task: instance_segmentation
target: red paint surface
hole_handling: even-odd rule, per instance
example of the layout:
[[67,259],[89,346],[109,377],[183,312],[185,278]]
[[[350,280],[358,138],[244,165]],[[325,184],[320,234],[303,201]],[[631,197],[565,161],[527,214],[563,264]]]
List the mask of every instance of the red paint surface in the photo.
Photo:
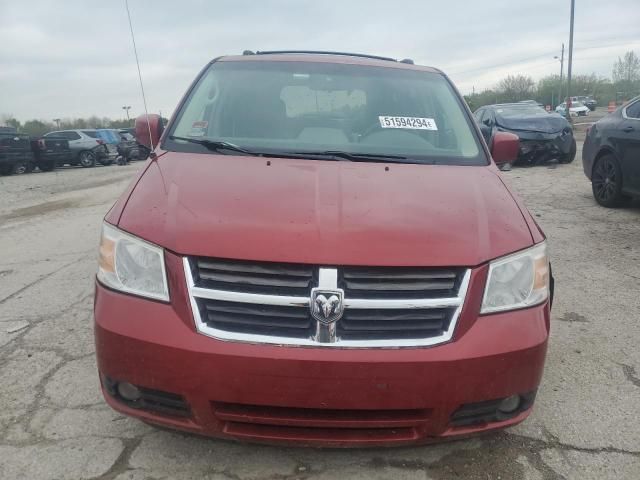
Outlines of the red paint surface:
[[[349,349],[284,347],[223,342],[196,333],[192,321],[181,316],[191,314],[182,307],[142,300],[96,286],[95,326],[98,366],[101,373],[142,386],[184,395],[194,412],[190,419],[178,419],[128,408],[106,395],[107,402],[119,411],[157,423],[209,435],[261,441],[326,445],[381,445],[428,442],[437,439],[507,426],[525,419],[527,412],[507,422],[457,429],[449,427],[448,418],[461,404],[498,398],[537,389],[542,374],[548,337],[549,313],[547,305],[519,311],[477,318],[477,311],[465,308],[464,316],[473,320],[468,331],[451,343],[429,348],[389,349]],[[397,426],[411,425],[393,435],[377,437],[369,429],[389,427],[379,420],[364,421],[361,414],[353,414],[359,430],[347,433],[336,427],[319,428],[310,420],[296,423],[296,410],[301,408],[374,412],[381,415],[388,411],[424,410],[422,417],[396,415]],[[216,404],[232,404],[285,407],[283,422],[298,425],[296,430],[263,425],[259,422],[238,424],[216,410]],[[472,290],[483,289],[482,282],[474,282]]]
[[151,164],[131,195],[118,227],[177,253],[228,258],[338,265],[359,265],[474,266],[532,245],[532,235],[521,210],[493,166],[463,167],[459,166],[391,165],[386,172],[384,164],[338,162],[272,158],[270,167],[262,158],[168,152]]

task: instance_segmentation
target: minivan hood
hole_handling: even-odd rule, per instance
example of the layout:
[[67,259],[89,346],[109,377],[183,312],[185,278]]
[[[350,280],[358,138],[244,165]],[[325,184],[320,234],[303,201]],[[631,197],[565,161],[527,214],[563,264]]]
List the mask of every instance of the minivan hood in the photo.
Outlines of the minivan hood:
[[493,166],[455,166],[338,162],[298,159],[281,159],[168,152],[151,163],[131,193],[118,223],[120,228],[179,254],[239,259],[336,265],[362,265],[473,266],[532,245],[532,235],[518,205]]

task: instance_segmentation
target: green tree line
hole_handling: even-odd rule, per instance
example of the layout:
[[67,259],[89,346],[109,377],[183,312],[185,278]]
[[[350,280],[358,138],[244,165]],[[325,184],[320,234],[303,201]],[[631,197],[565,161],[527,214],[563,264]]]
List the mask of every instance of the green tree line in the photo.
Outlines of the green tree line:
[[[509,75],[494,87],[464,97],[472,110],[488,104],[516,102],[523,100],[535,100],[545,105],[551,105],[552,110],[568,96],[566,76],[561,80],[559,75],[549,75],[535,82],[532,77],[525,75]],[[570,96],[576,96],[589,95],[596,99],[599,106],[606,106],[609,102],[614,101],[619,104],[640,94],[640,58],[631,50],[618,59],[614,64],[611,78],[602,77],[595,74],[572,76]]]

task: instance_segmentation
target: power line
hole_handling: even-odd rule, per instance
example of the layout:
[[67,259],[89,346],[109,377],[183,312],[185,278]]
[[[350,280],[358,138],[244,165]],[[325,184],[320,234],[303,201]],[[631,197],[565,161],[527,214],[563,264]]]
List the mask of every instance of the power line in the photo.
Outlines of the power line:
[[[487,66],[483,66],[471,69],[459,71],[448,71],[447,73],[451,75],[457,75],[457,76],[484,70],[517,65],[541,58],[550,56],[558,53],[554,51],[549,51],[549,52],[517,60],[513,60],[497,64]],[[604,48],[609,48],[615,46],[623,46],[640,45],[640,42],[629,42],[601,45],[588,47],[574,48],[574,52]]]

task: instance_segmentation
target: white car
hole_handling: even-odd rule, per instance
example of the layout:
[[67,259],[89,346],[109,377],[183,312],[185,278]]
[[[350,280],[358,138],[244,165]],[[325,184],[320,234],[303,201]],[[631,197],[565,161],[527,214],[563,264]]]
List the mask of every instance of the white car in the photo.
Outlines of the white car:
[[[575,117],[580,116],[585,116],[589,114],[589,108],[579,101],[575,101],[571,103],[570,111],[570,115]],[[566,102],[564,102],[557,106],[555,111],[563,116],[566,116]]]

